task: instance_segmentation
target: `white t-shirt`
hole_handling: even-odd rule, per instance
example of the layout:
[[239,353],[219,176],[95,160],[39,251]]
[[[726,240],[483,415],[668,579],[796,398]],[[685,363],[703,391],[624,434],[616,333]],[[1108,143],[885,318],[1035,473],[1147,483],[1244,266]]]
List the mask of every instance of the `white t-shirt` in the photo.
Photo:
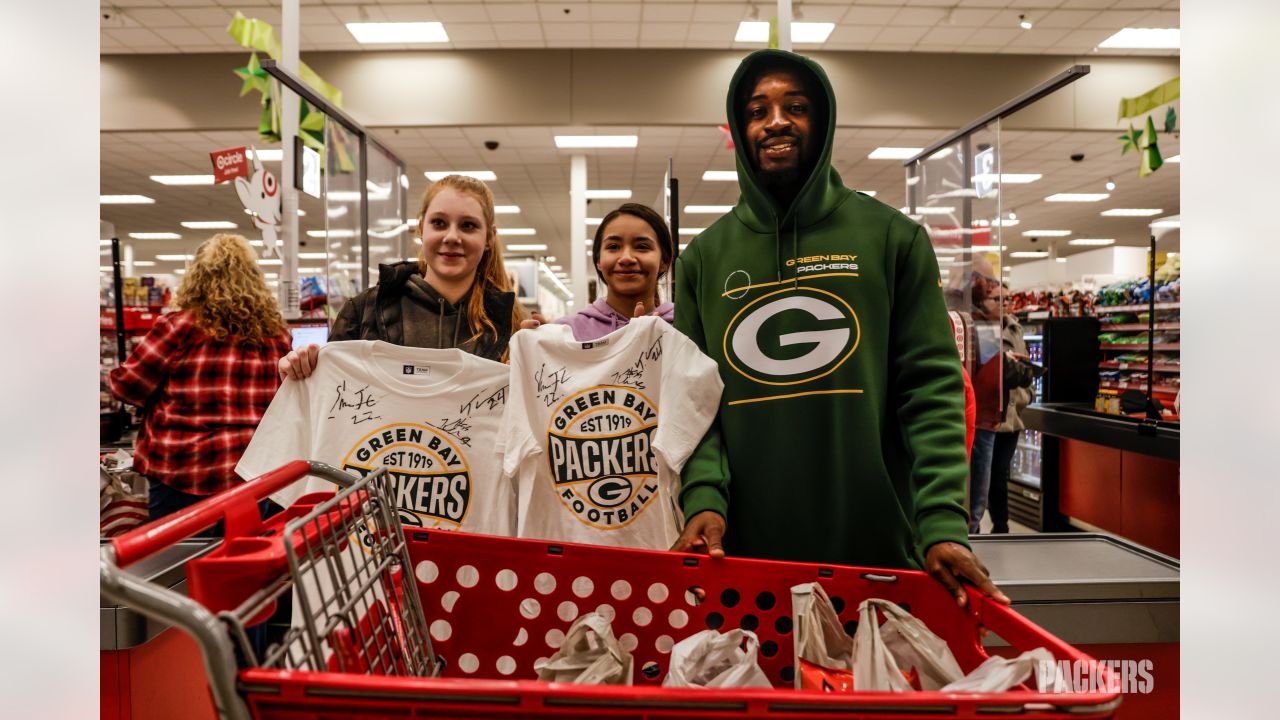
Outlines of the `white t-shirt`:
[[679,472],[716,415],[723,385],[716,366],[695,344],[659,317],[642,317],[592,343],[575,341],[570,326],[552,325],[514,335],[511,342],[511,400],[501,433],[504,473],[517,479],[520,537],[665,550],[676,540],[683,522],[678,504]]
[[[508,394],[509,367],[458,350],[409,348],[378,341],[331,342],[320,349],[315,372],[304,381],[285,380],[270,405],[236,469],[247,480],[296,459],[323,461],[360,477],[383,465],[390,466],[403,526],[445,529],[509,536],[515,532],[515,494],[510,480],[503,477],[496,443]],[[311,477],[271,497],[285,507],[307,492],[334,490],[332,483]]]

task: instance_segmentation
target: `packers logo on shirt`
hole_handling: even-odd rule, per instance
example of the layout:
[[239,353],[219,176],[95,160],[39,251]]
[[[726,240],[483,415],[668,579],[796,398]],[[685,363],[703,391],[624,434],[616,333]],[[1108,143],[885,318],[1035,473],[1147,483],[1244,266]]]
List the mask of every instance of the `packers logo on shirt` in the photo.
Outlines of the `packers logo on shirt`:
[[604,384],[579,392],[563,400],[552,414],[548,431],[547,460],[554,492],[578,521],[601,530],[615,530],[627,526],[658,498],[659,488],[651,441],[658,419],[658,408],[645,396],[635,389]]
[[835,370],[853,354],[859,342],[860,330],[856,314],[846,301],[834,294],[816,287],[788,287],[763,295],[744,306],[729,323],[724,339],[724,353],[732,368],[740,374],[758,383],[770,385],[794,385],[818,379]]
[[468,463],[453,438],[431,426],[408,423],[399,423],[379,428],[363,438],[349,451],[341,466],[344,471],[354,471],[362,477],[382,466],[388,466],[401,521],[405,526],[438,529],[455,529],[462,525],[467,515],[472,493]]

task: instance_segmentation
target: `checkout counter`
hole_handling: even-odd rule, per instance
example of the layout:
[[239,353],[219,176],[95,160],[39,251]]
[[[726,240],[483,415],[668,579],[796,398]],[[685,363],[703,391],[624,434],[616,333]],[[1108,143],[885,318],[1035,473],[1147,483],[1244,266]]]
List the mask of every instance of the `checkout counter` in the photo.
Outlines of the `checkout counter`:
[[1102,530],[1173,557],[1179,557],[1179,424],[1097,413],[1091,406],[1078,403],[1046,403],[1029,405],[1021,415],[1027,427],[1042,433],[1041,473],[1045,494],[1045,516],[1053,515],[1056,522],[1046,522],[1045,529],[1068,529]]

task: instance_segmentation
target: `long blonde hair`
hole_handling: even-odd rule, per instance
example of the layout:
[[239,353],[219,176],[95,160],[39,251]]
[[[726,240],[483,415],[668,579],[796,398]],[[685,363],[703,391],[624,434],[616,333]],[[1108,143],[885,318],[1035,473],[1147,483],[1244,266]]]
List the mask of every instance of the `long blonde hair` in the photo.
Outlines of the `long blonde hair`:
[[218,233],[200,245],[177,290],[175,301],[177,307],[192,313],[198,327],[215,340],[221,341],[233,337],[247,342],[256,343],[284,332],[286,324],[258,266],[256,254],[244,237],[236,234]]
[[[497,329],[485,310],[484,303],[485,290],[491,288],[504,292],[512,292],[511,283],[506,271],[502,256],[502,248],[497,235],[494,196],[486,184],[478,179],[460,175],[450,175],[442,178],[431,185],[424,195],[418,215],[419,236],[421,237],[428,208],[433,199],[446,188],[475,197],[480,206],[486,227],[486,248],[478,266],[467,307],[470,327],[473,334],[469,341],[474,342],[487,332],[497,335]],[[513,333],[524,319],[524,311],[517,299],[512,308],[511,327]],[[426,247],[425,242],[418,258],[420,275],[428,277],[425,257]]]

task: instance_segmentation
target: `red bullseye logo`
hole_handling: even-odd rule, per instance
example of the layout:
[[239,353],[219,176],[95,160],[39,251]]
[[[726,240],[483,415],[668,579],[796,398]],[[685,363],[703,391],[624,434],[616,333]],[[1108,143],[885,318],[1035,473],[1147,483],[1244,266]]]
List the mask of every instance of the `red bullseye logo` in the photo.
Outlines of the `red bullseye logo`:
[[271,173],[264,172],[262,182],[265,196],[270,197],[274,197],[277,191],[277,185],[276,180]]

